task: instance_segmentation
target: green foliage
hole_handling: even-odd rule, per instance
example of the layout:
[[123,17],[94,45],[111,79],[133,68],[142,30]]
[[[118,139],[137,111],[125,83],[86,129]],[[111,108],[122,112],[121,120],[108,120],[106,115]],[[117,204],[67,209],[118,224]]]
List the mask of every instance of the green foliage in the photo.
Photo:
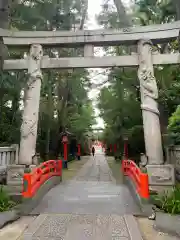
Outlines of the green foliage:
[[77,136],[81,135],[84,131],[84,133],[90,131],[91,129],[92,124],[94,123],[93,112],[92,105],[90,104],[86,104],[88,105],[82,105],[79,109],[79,113],[75,113],[71,115],[69,115],[69,128],[73,130],[73,133]]
[[[140,152],[145,152],[142,120],[140,104],[139,83],[136,69],[128,68],[113,68],[108,75],[110,86],[102,88],[99,99],[99,107],[106,126],[103,136],[104,141],[109,145],[110,144],[118,143],[121,150],[123,151],[123,140],[124,136],[128,136],[129,150],[129,155],[138,160]],[[159,66],[155,68],[155,75],[159,91],[159,97],[158,102],[159,104],[161,129],[163,133],[167,132],[168,119],[172,114],[180,103],[180,86],[179,81],[180,71],[178,66]],[[136,0],[131,10],[134,25],[139,25],[162,24],[177,19],[179,5],[179,2],[175,8],[174,1],[168,1],[164,0],[160,1],[156,0]],[[98,17],[98,22],[106,28],[117,28],[121,27],[124,13],[115,8],[115,4],[107,3],[103,5],[102,11]],[[159,51],[159,52],[164,53],[178,50],[178,45],[176,40],[167,44],[160,44],[153,47]],[[106,47],[105,50],[109,55],[120,55],[129,54],[130,50],[128,47],[116,47],[110,48]],[[179,143],[178,133],[176,134],[178,127],[176,125],[176,131],[172,133],[174,140]]]
[[142,25],[159,24],[167,22],[169,22],[175,19],[176,11],[175,7],[173,5],[172,1],[162,0],[163,1],[153,0],[137,0],[135,1],[138,7],[137,10],[136,16],[137,16],[136,20]]
[[[66,129],[75,134],[79,141],[87,141],[87,132],[91,131],[91,127],[94,122],[94,114],[92,108],[92,104],[88,97],[89,81],[87,69],[76,69],[74,70],[63,70],[59,71],[55,70],[47,71],[43,71],[43,77],[40,102],[37,147],[36,151],[41,153],[41,162],[49,158],[56,159],[62,146],[59,136],[60,132]],[[54,29],[61,30],[70,30],[79,28],[83,28],[84,22],[87,17],[87,1],[81,0],[64,0],[60,1],[46,0],[42,1],[34,0],[29,2],[25,1],[16,2],[12,2],[10,28],[17,30],[50,30]],[[7,73],[3,73],[0,79],[0,110],[1,114],[0,123],[0,144],[20,143],[20,130],[22,113],[21,108],[23,111],[22,103],[23,99],[22,95],[25,91],[27,76],[25,71],[19,73],[13,72]],[[44,49],[44,53],[51,57],[55,57],[55,51],[60,56],[78,56],[82,54],[82,49],[71,49],[55,48],[53,49]],[[13,59],[22,58],[24,53],[28,49],[12,49],[9,57]]]
[[173,188],[172,192],[164,192],[163,194],[159,195],[153,197],[157,206],[166,213],[173,214],[180,214],[180,187],[177,186]]
[[13,208],[16,204],[12,201],[11,202],[10,198],[6,192],[3,188],[4,187],[1,187],[0,192],[0,212],[8,211],[9,210]]
[[[139,93],[139,89],[137,80],[137,76],[135,79],[135,70],[127,70],[118,68],[111,71],[109,78],[111,85],[102,89],[99,98],[99,105],[100,113],[104,120],[106,125],[106,128],[104,132],[104,141],[108,144],[118,144],[119,152],[123,153],[124,142],[123,139],[128,136],[129,142],[131,147],[129,153],[133,157],[142,151],[144,151],[144,143],[142,127],[142,121],[140,104]],[[109,154],[109,152],[106,153]]]
[[24,72],[20,73],[7,73],[1,74],[0,83],[0,110],[1,114],[0,121],[0,142],[1,144],[6,143],[13,144],[19,142],[19,133],[21,117],[21,112],[19,108],[19,102],[21,98],[20,90],[23,88],[25,83],[24,78],[25,80]]
[[172,115],[169,120],[168,130],[170,141],[171,139],[172,144],[176,145],[180,144],[180,105],[179,105],[176,110]]

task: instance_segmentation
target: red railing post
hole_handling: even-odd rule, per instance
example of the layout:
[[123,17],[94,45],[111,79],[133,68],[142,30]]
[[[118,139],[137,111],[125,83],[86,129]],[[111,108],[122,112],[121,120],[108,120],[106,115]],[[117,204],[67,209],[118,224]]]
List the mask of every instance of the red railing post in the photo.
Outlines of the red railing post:
[[50,160],[46,162],[41,164],[40,165],[40,166],[34,169],[33,169],[31,173],[25,173],[23,177],[22,196],[25,198],[30,198],[34,196],[43,183],[53,176],[61,176],[62,174],[62,161],[60,160]]
[[141,171],[135,163],[134,161],[128,160],[123,160],[122,163],[122,170],[125,176],[126,175],[134,182],[137,191],[140,196],[141,197],[147,199],[149,198],[149,187],[148,178],[148,174],[144,173],[141,172]]
[[64,149],[64,155],[63,168],[67,169],[68,167],[68,143],[66,142],[63,143]]
[[58,165],[56,166],[58,166],[57,171],[61,177],[62,171],[62,161],[60,160],[57,161]]
[[148,175],[144,173],[141,173],[140,176],[140,194],[142,198],[148,199],[149,197],[149,188]]
[[32,188],[31,177],[32,177],[30,173],[26,173],[28,174],[24,174],[23,179],[23,188],[22,193],[23,197],[31,197],[32,195]]

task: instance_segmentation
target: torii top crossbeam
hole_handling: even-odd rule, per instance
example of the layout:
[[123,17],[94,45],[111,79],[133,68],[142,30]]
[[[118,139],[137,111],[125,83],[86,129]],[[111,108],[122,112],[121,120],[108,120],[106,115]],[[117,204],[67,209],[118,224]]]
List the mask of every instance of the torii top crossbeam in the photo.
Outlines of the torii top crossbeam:
[[[71,31],[12,31],[0,29],[0,37],[2,37],[4,44],[8,47],[28,47],[34,44],[39,44],[45,47],[60,47],[71,48],[80,46],[84,47],[84,57],[51,58],[44,56],[41,62],[41,68],[44,69],[89,68],[114,67],[121,66],[123,67],[127,66],[138,66],[139,64],[137,53],[136,55],[123,56],[95,57],[94,54],[94,47],[99,46],[105,46],[107,45],[112,46],[129,45],[136,44],[143,39],[151,40],[151,42],[155,44],[177,39],[179,37],[180,21],[176,21],[176,22],[158,25],[139,27],[126,28],[117,30],[103,30],[105,29],[97,30]],[[171,54],[153,54],[153,64],[180,64],[180,53],[173,53]],[[19,59],[15,60],[4,60],[3,70],[19,70],[28,69],[28,61],[25,59]]]
[[116,30],[103,30],[105,29],[97,30],[71,31],[12,31],[0,29],[0,37],[3,37],[4,44],[10,46],[27,46],[33,44],[40,44],[44,46],[58,46],[73,47],[82,46],[86,44],[92,44],[95,46],[103,46],[108,45],[110,46],[123,44],[127,45],[132,44],[136,44],[139,39],[150,39],[154,43],[160,43],[165,41],[172,40],[177,38],[179,34],[180,24],[180,20],[172,23],[155,25],[148,26],[127,28]]

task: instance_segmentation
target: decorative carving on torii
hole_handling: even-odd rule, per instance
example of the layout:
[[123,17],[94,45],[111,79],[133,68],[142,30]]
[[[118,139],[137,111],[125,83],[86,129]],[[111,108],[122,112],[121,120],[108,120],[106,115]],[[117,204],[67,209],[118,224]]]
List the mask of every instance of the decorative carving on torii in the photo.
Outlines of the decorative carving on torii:
[[144,99],[147,96],[155,100],[159,99],[158,98],[158,91],[156,82],[155,77],[151,70],[144,68],[139,74],[139,78],[142,86],[144,90]]
[[142,106],[141,104],[142,109],[146,110],[159,115],[159,111],[157,105],[158,94],[158,90],[156,80],[154,74],[153,63],[151,62],[152,58],[152,42],[149,40],[141,40],[138,45],[138,46],[139,53],[144,49],[143,54],[139,54],[139,66],[138,72],[138,76],[140,81],[141,91],[141,98]]

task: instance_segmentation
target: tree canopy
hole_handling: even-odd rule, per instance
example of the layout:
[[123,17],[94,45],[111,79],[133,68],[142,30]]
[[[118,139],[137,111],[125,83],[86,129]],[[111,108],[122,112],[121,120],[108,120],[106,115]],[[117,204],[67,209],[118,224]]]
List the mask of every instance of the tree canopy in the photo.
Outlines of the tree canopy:
[[[60,133],[66,129],[76,136],[76,140],[83,143],[87,138],[88,133],[91,132],[91,126],[95,123],[94,112],[91,102],[88,97],[88,90],[90,85],[90,81],[87,69],[75,70],[49,71],[44,71],[42,84],[40,105],[38,133],[37,150],[43,158],[55,157],[59,154],[61,146],[61,142],[59,138]],[[14,1],[11,6],[10,28],[18,30],[71,30],[82,29],[87,18],[87,1],[83,0],[45,1],[34,0],[32,1]],[[15,143],[19,143],[21,119],[23,108],[23,101],[26,91],[27,71],[21,72],[15,72],[3,73],[0,82],[0,106],[1,110],[0,129],[0,141],[1,145]],[[63,56],[77,56],[82,53],[81,49],[60,49],[47,49],[43,51],[52,58],[58,55]],[[26,49],[14,49],[10,51],[10,58],[21,58],[25,52],[28,53]]]
[[[118,143],[119,147],[119,151],[123,152],[123,139],[128,136],[129,140],[129,152],[131,157],[139,156],[139,153],[145,152],[141,107],[139,87],[139,81],[137,77],[137,69],[129,68],[112,68],[108,73],[109,86],[101,89],[99,100],[99,105],[100,113],[105,122],[104,141],[108,144]],[[179,17],[180,1],[137,0],[129,8],[122,8],[123,2],[118,0],[114,0],[114,3],[106,3],[102,6],[102,10],[97,19],[104,28],[115,28],[128,27],[136,25],[142,25],[161,24],[174,21],[180,19]],[[158,100],[160,112],[160,118],[162,133],[164,135],[168,133],[172,127],[172,120],[171,116],[174,112],[180,103],[179,94],[179,66],[155,66],[155,75],[159,90],[159,98]],[[110,55],[122,55],[127,54],[135,50],[136,52],[136,47],[126,47],[121,46],[117,47],[112,47],[103,49]],[[178,45],[176,40],[167,44],[162,44],[155,46],[160,53],[168,53],[178,51]],[[167,131],[168,121],[169,117],[170,121],[169,131]]]

